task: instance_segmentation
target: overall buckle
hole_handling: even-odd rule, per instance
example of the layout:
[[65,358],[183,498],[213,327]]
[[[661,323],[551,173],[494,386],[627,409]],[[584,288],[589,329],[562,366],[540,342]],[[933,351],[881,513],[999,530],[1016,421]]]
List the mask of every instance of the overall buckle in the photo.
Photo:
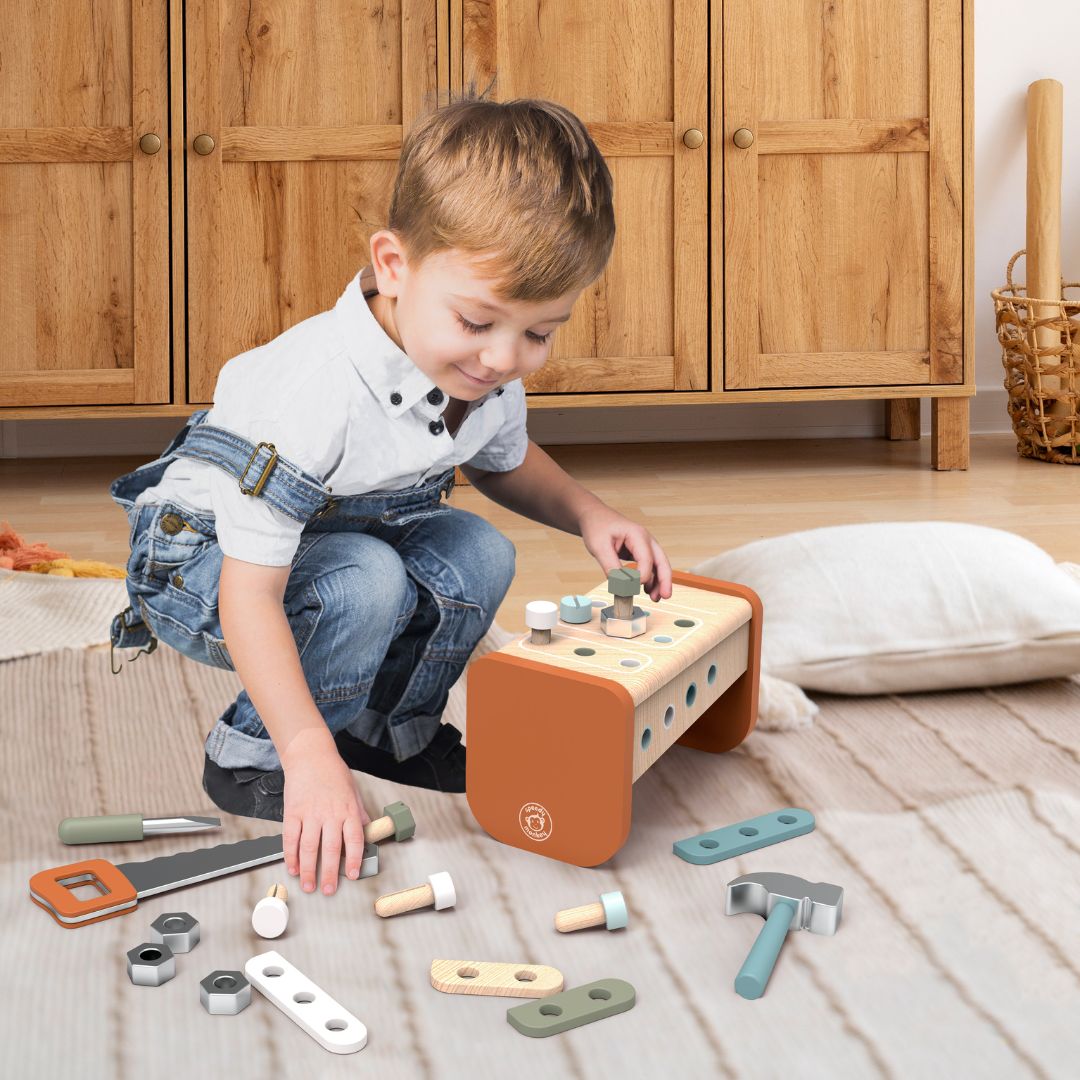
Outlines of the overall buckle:
[[[279,456],[273,443],[261,442],[257,445],[240,476],[239,482],[241,494],[258,496],[277,462]],[[262,469],[254,487],[244,487],[244,479],[261,449],[266,449],[270,451],[270,457]]]

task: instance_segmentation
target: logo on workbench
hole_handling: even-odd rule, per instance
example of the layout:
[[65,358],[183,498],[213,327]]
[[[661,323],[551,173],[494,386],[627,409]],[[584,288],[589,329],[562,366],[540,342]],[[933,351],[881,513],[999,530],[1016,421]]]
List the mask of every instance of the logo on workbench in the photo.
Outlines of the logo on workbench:
[[535,841],[544,841],[551,835],[552,827],[551,817],[545,807],[535,802],[525,803],[519,813],[519,823],[526,836]]

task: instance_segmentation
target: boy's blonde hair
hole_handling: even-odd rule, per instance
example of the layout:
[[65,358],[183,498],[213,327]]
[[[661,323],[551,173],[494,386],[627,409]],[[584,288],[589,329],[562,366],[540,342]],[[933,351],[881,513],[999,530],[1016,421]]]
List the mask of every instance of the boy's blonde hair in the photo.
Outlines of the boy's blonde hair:
[[503,103],[482,99],[471,85],[459,98],[420,117],[404,140],[390,204],[388,226],[402,241],[410,265],[419,266],[429,254],[453,248],[483,260],[483,270],[495,281],[492,290],[500,301],[543,302],[585,287],[601,274],[610,255],[615,233],[611,177],[604,159],[582,123],[568,108],[543,99],[518,99]]

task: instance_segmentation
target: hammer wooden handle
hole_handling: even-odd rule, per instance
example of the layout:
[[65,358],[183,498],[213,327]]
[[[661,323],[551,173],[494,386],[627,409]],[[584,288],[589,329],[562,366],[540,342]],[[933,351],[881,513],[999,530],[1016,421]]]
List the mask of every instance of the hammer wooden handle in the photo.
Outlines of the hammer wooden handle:
[[382,918],[393,916],[433,905],[435,901],[434,890],[430,884],[423,884],[377,898],[375,904],[375,912]]
[[605,925],[606,917],[604,908],[601,903],[593,903],[560,911],[555,915],[555,927],[559,932],[564,933]]

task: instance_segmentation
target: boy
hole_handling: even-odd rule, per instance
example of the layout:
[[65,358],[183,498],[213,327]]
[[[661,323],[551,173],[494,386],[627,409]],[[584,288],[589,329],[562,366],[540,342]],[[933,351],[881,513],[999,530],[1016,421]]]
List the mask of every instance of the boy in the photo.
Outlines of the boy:
[[370,237],[370,258],[334,306],[227,362],[219,373],[212,410],[197,412],[159,458],[116,480],[110,490],[131,521],[127,586],[132,605],[113,621],[113,645],[146,644],[155,636],[197,660],[237,671],[244,688],[207,735],[203,787],[218,806],[234,814],[282,820],[286,868],[311,892],[321,848],[323,892],[335,891],[342,849],[349,878],[358,877],[367,813],[348,770],[445,791],[464,791],[465,751],[455,727],[439,722],[448,692],[491,621],[514,575],[514,546],[477,515],[441,503],[458,464],[481,493],[522,515],[580,536],[604,572],[634,558],[653,601],[671,595],[670,565],[656,539],[575,482],[526,436],[523,378],[545,364],[555,328],[568,319],[579,293],[603,271],[615,236],[610,173],[579,119],[557,103],[529,99],[500,104],[469,95],[420,119],[403,143],[387,226]]

